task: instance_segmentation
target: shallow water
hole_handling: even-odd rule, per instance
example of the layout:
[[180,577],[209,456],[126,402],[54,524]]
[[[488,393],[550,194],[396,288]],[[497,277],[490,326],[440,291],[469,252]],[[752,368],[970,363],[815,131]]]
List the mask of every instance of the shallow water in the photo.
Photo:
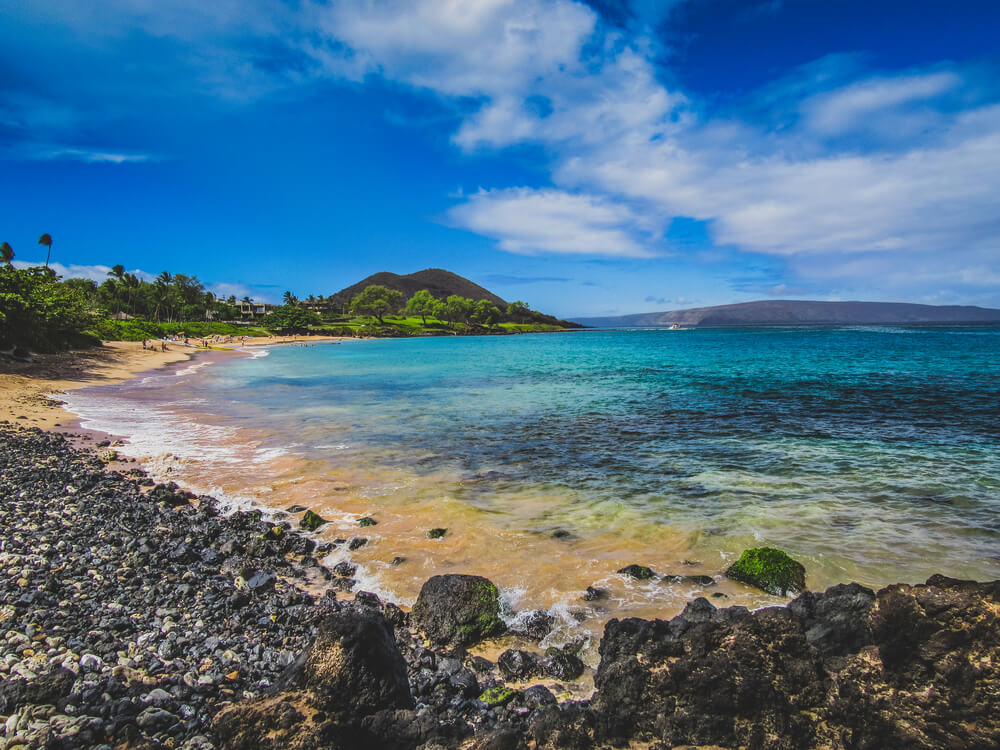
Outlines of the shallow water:
[[[367,536],[372,541],[354,553],[335,553],[330,562],[350,557],[360,565],[361,586],[408,604],[429,575],[447,571],[485,574],[502,586],[513,609],[543,606],[561,617],[554,643],[579,634],[597,636],[609,616],[672,616],[694,595],[727,594],[713,603],[758,606],[779,601],[722,579],[713,587],[627,581],[613,571],[637,561],[661,573],[716,575],[747,546],[779,545],[805,564],[813,590],[852,579],[874,587],[897,581],[919,582],[934,573],[981,579],[1000,578],[1000,332],[996,329],[799,329],[585,332],[568,334],[361,341],[271,348],[253,358],[208,359],[148,375],[120,386],[83,389],[65,397],[87,426],[127,437],[124,452],[144,460],[152,473],[241,502],[255,501],[280,509],[299,502],[333,520],[321,537]],[[594,604],[579,600],[588,584],[609,588],[611,599]],[[427,529],[448,527],[444,539],[428,540]],[[359,530],[356,520],[368,514],[379,525]]]

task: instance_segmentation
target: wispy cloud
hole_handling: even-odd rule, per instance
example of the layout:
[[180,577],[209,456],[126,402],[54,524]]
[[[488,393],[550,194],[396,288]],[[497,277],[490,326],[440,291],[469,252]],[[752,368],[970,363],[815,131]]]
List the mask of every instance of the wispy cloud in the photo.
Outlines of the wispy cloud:
[[572,282],[575,280],[567,277],[545,276],[522,276],[494,273],[481,277],[484,283],[502,285],[520,285],[542,283],[567,283]]
[[121,164],[147,162],[155,158],[148,154],[118,153],[108,151],[72,148],[39,149],[33,152],[34,158],[45,160],[65,160],[80,161],[88,163],[100,163]]
[[[58,276],[65,278],[77,278],[88,279],[100,283],[107,280],[110,276],[111,267],[101,265],[79,265],[73,264],[65,265],[56,261],[48,265]],[[156,276],[140,269],[133,269],[128,272],[145,281],[153,281]],[[14,259],[13,265],[18,268],[41,267],[44,263],[23,261]]]

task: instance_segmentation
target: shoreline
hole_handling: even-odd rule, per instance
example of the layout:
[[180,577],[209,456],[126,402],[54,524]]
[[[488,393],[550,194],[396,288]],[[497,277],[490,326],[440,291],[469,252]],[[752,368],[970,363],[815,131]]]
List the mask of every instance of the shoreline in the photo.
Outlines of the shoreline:
[[247,340],[245,347],[236,344],[206,348],[168,342],[166,352],[143,349],[141,342],[103,342],[100,347],[37,355],[29,363],[0,358],[0,413],[8,414],[7,418],[23,426],[52,430],[80,432],[97,432],[83,430],[76,415],[63,408],[57,397],[60,393],[90,386],[119,384],[147,372],[196,358],[199,353],[214,352],[224,356],[240,355],[253,347],[349,340],[344,337],[306,336],[270,336]]
[[[593,695],[574,701],[560,689],[579,667],[572,650],[531,652],[532,635],[517,635],[500,656],[485,660],[466,649],[479,643],[496,644],[497,588],[487,579],[456,574],[428,579],[412,613],[362,591],[350,603],[338,599],[337,575],[316,564],[324,551],[285,514],[267,521],[256,511],[220,514],[213,499],[142,481],[141,469],[122,475],[56,433],[0,424],[0,515],[4,640],[0,642],[0,748],[133,747],[192,750],[296,747],[305,750],[333,747],[464,750],[709,746],[721,748],[994,747],[1000,732],[1000,582],[982,584],[934,576],[922,585],[895,584],[876,592],[853,583],[802,595],[783,607],[717,609],[703,597],[690,602],[681,615],[667,620],[611,620],[605,628]],[[330,586],[320,597],[307,591],[319,578]]]

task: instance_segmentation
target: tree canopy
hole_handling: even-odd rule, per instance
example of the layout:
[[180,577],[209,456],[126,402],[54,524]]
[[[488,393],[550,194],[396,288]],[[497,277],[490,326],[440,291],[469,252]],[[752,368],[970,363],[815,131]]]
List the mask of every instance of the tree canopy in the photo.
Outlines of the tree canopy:
[[319,326],[322,321],[316,313],[300,306],[293,304],[276,308],[264,317],[261,324],[268,330],[282,335],[301,333],[307,333],[310,326]]
[[0,344],[3,348],[20,347],[49,351],[83,342],[82,333],[93,320],[93,313],[82,290],[78,285],[61,282],[54,272],[44,267],[17,269],[7,263],[0,268]]
[[407,302],[405,312],[409,315],[420,316],[425,325],[428,316],[434,316],[438,301],[428,290],[424,289],[416,292]]
[[350,305],[351,311],[357,314],[365,314],[372,315],[378,319],[379,323],[384,323],[383,316],[387,313],[397,311],[403,305],[403,296],[399,291],[380,285],[369,285],[360,293],[353,298]]

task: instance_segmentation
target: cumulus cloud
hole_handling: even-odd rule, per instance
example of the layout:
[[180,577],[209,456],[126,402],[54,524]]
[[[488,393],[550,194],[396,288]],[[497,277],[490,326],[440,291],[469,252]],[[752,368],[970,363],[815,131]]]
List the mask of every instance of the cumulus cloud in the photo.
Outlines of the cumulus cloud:
[[497,239],[500,248],[513,253],[531,255],[545,252],[559,254],[590,254],[633,258],[652,257],[653,253],[639,238],[639,229],[646,223],[623,204],[584,194],[572,194],[560,191],[517,188],[504,190],[482,190],[449,212],[449,217],[456,225]]
[[[207,5],[192,1],[100,0],[67,8],[55,0],[37,0],[19,10],[74,28],[93,46],[112,45],[138,27],[151,38],[177,42],[176,50],[197,48],[181,58],[206,90],[239,97],[322,77],[363,81],[371,75],[420,90],[453,107],[460,121],[451,138],[461,151],[498,150],[527,143],[541,148],[552,183],[544,189],[501,185],[462,195],[447,217],[452,224],[491,238],[506,252],[644,258],[665,252],[664,229],[678,216],[705,222],[712,241],[721,249],[780,257],[790,273],[816,280],[879,272],[888,280],[909,267],[936,274],[947,283],[972,288],[987,258],[1000,256],[1000,112],[995,91],[978,92],[968,67],[946,63],[924,70],[866,71],[861,57],[840,54],[817,61],[758,93],[756,105],[720,113],[664,83],[670,77],[657,68],[654,29],[668,22],[669,3],[554,0],[369,0],[365,2],[269,2],[250,4],[227,0]],[[92,153],[126,158],[127,150],[108,148]],[[50,118],[75,121],[71,115],[51,108]],[[780,2],[762,2],[757,10],[778,11]]]

